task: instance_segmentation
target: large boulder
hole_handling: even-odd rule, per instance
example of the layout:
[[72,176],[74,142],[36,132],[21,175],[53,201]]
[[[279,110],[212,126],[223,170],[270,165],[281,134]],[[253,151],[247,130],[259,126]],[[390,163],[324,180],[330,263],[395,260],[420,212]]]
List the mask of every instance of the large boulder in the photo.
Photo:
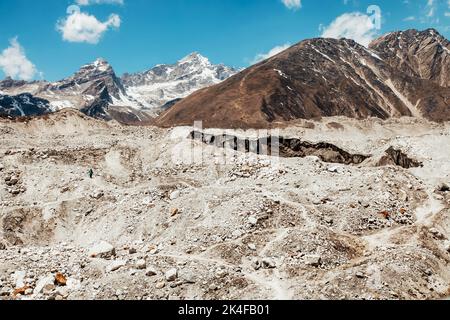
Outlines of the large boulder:
[[115,248],[110,243],[103,241],[101,241],[93,246],[90,250],[88,255],[92,258],[101,258],[106,259],[110,258],[115,255]]

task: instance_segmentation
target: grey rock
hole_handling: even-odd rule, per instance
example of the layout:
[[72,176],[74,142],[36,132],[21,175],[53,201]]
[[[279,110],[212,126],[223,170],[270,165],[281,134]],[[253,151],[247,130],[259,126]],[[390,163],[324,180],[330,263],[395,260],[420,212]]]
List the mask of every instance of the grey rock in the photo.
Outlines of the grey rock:
[[320,266],[321,262],[322,261],[321,256],[317,255],[306,255],[304,258],[305,264],[311,266],[316,267]]
[[147,267],[146,272],[146,276],[153,277],[151,276],[156,276],[158,274],[157,270],[153,267]]
[[184,282],[185,283],[192,284],[196,283],[196,274],[190,271],[181,270],[179,276]]
[[445,239],[445,237],[440,231],[435,228],[432,228],[428,231],[430,231],[432,235],[438,239]]
[[165,273],[165,279],[169,282],[175,281],[177,279],[178,275],[178,270],[175,268],[173,268],[169,270]]
[[263,258],[262,261],[262,267],[266,269],[272,269],[276,268],[276,264],[274,260],[270,258]]
[[50,275],[45,276],[40,278],[36,284],[36,285],[33,292],[35,295],[43,292],[44,287],[47,285],[54,285],[54,276],[50,274]]
[[17,177],[13,176],[14,177],[11,177],[7,183],[8,186],[12,186],[16,185],[19,181]]
[[98,191],[91,195],[91,197],[97,200],[98,200],[104,196],[104,192],[102,191]]
[[216,276],[219,278],[223,278],[228,275],[228,272],[225,270],[220,270],[216,272]]
[[233,238],[238,238],[242,236],[242,231],[238,229],[237,229],[233,231],[232,234]]
[[446,241],[444,244],[444,249],[448,252],[450,253],[450,241]]
[[180,191],[176,190],[177,191],[172,192],[169,197],[171,201],[172,200],[177,200],[175,199],[179,198],[180,194]]
[[257,218],[253,216],[252,216],[248,218],[248,221],[250,225],[255,226],[258,222],[258,218]]
[[13,276],[15,283],[15,289],[22,288],[26,285],[25,284],[26,271],[15,271],[15,272],[13,275]]
[[107,242],[103,241],[101,241],[92,247],[89,252],[89,256],[93,258],[101,258],[106,259],[111,257],[115,255],[115,249],[112,245]]
[[53,283],[50,283],[46,284],[43,288],[42,292],[46,295],[50,295],[55,289],[56,288],[54,284]]
[[107,266],[106,271],[108,272],[112,272],[116,271],[125,266],[126,266],[127,262],[126,260],[116,260],[111,263],[111,264]]
[[450,187],[449,185],[445,183],[441,183],[438,187],[437,191],[438,190],[440,192],[448,192],[450,191]]
[[333,173],[338,173],[339,171],[339,167],[335,166],[327,168],[327,171]]
[[252,264],[252,266],[255,270],[259,270],[262,266],[260,259],[256,258],[255,257],[252,261],[251,266]]
[[135,267],[136,265],[136,269],[142,270],[146,268],[146,263],[145,259],[141,259],[137,261]]

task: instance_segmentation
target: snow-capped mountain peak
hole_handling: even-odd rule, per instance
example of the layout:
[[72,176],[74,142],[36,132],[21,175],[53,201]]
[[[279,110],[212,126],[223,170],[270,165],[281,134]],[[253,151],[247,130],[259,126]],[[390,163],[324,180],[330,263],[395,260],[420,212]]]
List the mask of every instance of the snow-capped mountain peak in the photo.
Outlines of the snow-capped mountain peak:
[[93,77],[101,75],[114,75],[115,77],[115,73],[112,67],[106,60],[102,58],[99,58],[92,62],[93,63],[86,64],[79,69],[71,78],[80,78]]
[[84,66],[87,69],[91,69],[93,68],[101,72],[105,72],[111,70],[112,70],[112,66],[108,63],[108,61],[103,58],[98,58],[93,62]]
[[207,58],[203,56],[197,52],[194,52],[192,53],[180,60],[178,62],[179,65],[186,64],[197,65],[206,67],[207,66],[211,66],[211,63],[208,58]]
[[96,67],[103,65],[109,65],[108,61],[105,59],[101,57],[97,58],[93,63]]
[[194,52],[183,58],[174,64],[160,64],[144,72],[132,74],[126,74],[121,78],[128,94],[136,101],[146,109],[151,109],[156,110],[175,100],[181,99],[200,89],[217,84],[240,71],[222,64],[216,65],[212,64],[209,59],[203,56],[199,52]]

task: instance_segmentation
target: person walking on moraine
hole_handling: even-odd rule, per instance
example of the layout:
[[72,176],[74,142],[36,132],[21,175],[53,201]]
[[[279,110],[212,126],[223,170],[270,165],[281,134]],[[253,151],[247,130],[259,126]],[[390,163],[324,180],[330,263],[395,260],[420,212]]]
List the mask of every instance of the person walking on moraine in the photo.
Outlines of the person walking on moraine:
[[90,170],[89,168],[88,174],[90,179],[93,179],[94,172],[92,168]]

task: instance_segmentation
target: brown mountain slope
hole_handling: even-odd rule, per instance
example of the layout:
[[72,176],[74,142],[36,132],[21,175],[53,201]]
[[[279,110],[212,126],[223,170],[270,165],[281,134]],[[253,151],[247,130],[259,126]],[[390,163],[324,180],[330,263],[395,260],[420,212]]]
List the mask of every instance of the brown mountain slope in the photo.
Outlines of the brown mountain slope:
[[373,50],[386,62],[392,66],[411,76],[431,80],[439,85],[449,87],[450,85],[450,42],[433,29],[429,29],[424,31],[410,30],[403,32],[398,32],[390,33],[372,42],[369,47]]
[[423,116],[436,121],[450,120],[450,88],[443,87],[427,79],[421,79],[396,69],[375,53],[351,40],[320,39],[304,41],[271,58],[249,68],[218,85],[198,91],[175,105],[154,121],[157,125],[168,127],[180,125],[192,125],[194,121],[202,120],[205,127],[233,128],[263,128],[301,118],[307,119],[331,116],[344,116],[361,119],[369,117],[378,117],[383,119],[402,116]]

